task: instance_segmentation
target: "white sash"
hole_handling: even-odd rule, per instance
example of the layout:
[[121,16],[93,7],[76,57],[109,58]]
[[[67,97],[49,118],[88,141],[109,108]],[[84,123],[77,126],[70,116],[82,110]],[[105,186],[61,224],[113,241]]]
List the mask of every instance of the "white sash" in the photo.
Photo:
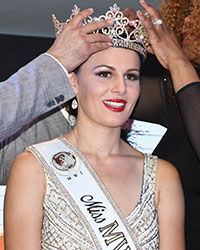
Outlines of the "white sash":
[[[41,154],[44,159],[42,163],[46,162],[53,170],[57,177],[76,203],[79,210],[87,222],[85,226],[88,227],[92,227],[92,231],[96,235],[91,235],[96,246],[100,245],[102,249],[117,250],[135,250],[141,249],[138,242],[135,238],[133,234],[130,233],[124,217],[121,213],[116,205],[113,201],[103,185],[99,180],[96,174],[83,155],[71,144],[63,138],[55,139],[55,140],[35,145],[29,149],[41,159]],[[88,232],[92,232],[89,228]]]

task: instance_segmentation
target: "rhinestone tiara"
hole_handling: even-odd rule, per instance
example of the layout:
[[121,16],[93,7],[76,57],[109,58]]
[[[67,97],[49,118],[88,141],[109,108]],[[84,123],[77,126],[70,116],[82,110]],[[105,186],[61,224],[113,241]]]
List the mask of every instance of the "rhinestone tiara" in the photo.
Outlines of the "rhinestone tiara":
[[[101,15],[98,17],[92,17],[90,16],[83,20],[81,27],[93,21],[100,21],[109,19],[113,20],[113,25],[109,27],[94,31],[94,33],[100,33],[113,36],[113,38],[111,42],[113,47],[118,47],[130,49],[136,51],[141,57],[143,62],[146,57],[147,53],[147,49],[149,46],[149,42],[148,35],[145,29],[140,20],[136,19],[134,20],[130,20],[126,17],[125,17],[123,13],[117,5],[118,4],[114,4],[106,13],[105,15]],[[71,15],[69,19],[67,19],[65,23],[60,23],[54,14],[52,16],[54,24],[56,36],[58,36],[62,30],[71,20],[75,16],[80,12],[80,9],[75,5]]]

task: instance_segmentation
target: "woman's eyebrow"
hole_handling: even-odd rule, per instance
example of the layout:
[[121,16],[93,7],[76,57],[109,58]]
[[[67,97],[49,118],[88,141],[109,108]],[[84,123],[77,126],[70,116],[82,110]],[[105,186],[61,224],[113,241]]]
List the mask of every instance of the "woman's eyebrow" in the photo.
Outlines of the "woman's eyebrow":
[[112,70],[115,70],[115,68],[111,66],[102,64],[103,65],[99,65],[95,67],[94,66],[94,70],[100,67],[104,67],[108,68]]
[[[108,65],[101,64],[103,65],[99,65],[95,67],[94,66],[94,70],[100,67],[104,67],[108,68],[112,70],[117,70],[113,67]],[[130,68],[132,69],[128,69],[127,72],[134,71],[140,72],[139,71],[139,69],[135,68]]]
[[130,68],[132,69],[128,69],[127,72],[134,71],[140,72],[140,70],[136,68]]

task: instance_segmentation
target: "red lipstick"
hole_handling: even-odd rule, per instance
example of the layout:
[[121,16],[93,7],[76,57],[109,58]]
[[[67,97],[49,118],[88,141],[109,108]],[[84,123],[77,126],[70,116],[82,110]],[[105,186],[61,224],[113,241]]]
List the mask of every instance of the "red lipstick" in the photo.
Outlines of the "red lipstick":
[[183,32],[182,36],[183,34],[183,39],[182,44],[193,43],[199,41],[200,36],[197,34],[190,35],[188,32]]
[[104,103],[105,107],[114,112],[121,112],[125,109],[127,101],[123,99],[110,99],[103,101],[103,105]]

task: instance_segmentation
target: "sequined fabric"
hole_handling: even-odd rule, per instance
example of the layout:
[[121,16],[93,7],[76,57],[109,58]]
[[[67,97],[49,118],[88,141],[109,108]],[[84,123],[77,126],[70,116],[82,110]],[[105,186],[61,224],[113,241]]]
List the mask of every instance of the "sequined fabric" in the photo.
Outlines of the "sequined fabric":
[[[67,249],[72,250],[93,250],[97,249],[89,233],[84,225],[84,221],[79,214],[78,215],[69,201],[70,199],[66,194],[61,183],[59,183],[54,174],[48,167],[43,164],[46,178],[46,193],[43,204],[44,210],[44,214],[41,244],[43,250]],[[136,237],[140,246],[136,249],[149,250],[154,250],[159,249],[159,234],[158,217],[155,202],[155,183],[157,162],[157,158],[151,155],[145,155],[143,177],[140,198],[134,210],[126,219],[131,229],[131,231]]]
[[155,250],[159,249],[159,231],[158,216],[155,201],[155,185],[156,175],[157,161],[157,157],[150,155],[145,155],[145,159],[142,188],[141,191],[140,198],[135,208],[131,214],[127,218],[128,223],[130,226],[132,231],[136,236],[140,244],[142,250]]

